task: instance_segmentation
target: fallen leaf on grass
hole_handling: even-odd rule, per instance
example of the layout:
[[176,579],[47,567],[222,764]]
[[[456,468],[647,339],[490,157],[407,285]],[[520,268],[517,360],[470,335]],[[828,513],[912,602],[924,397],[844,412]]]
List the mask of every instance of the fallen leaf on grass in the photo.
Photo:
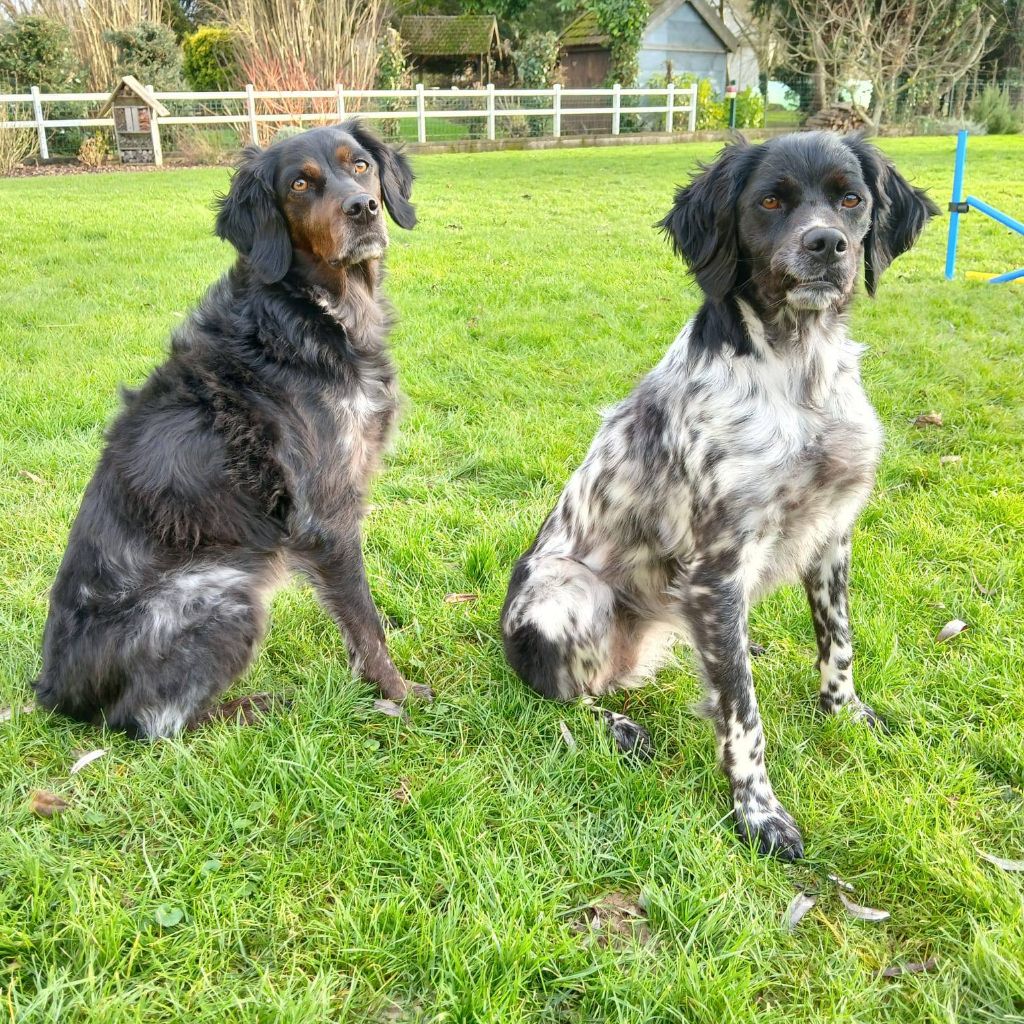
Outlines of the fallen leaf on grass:
[[944,455],[939,458],[940,465],[945,465],[956,464],[962,462],[962,456],[956,455]]
[[817,897],[800,891],[793,899],[782,917],[782,930],[789,932],[793,932],[802,919],[816,905]]
[[444,599],[444,603],[449,604],[455,604],[472,602],[478,600],[478,595],[474,593],[450,593],[445,595]]
[[408,777],[402,776],[399,781],[399,786],[394,790],[390,794],[393,799],[402,804],[408,804],[411,800],[412,794]]
[[[0,708],[0,723],[10,721],[14,713],[14,708],[8,707],[6,708]],[[30,714],[36,710],[36,704],[23,705],[20,709],[20,714]]]
[[945,624],[935,638],[935,643],[940,644],[945,642],[968,628],[968,624],[962,620],[954,619]]
[[567,747],[571,750],[577,749],[577,744],[573,735],[564,721],[559,721],[559,728],[561,736]]
[[622,946],[634,939],[646,945],[652,940],[644,909],[638,901],[621,893],[611,893],[592,906],[586,907],[571,926],[573,932],[587,936],[601,948]]
[[164,904],[159,906],[153,914],[153,920],[162,928],[171,928],[181,923],[184,919],[185,915],[182,909]]
[[31,481],[36,484],[44,484],[45,482],[44,478],[34,473],[24,469],[19,469],[18,475]]
[[919,428],[927,426],[943,426],[943,419],[941,413],[936,411],[929,411],[929,412],[918,415],[913,422],[914,426]]
[[409,716],[402,706],[391,700],[385,699],[374,699],[373,706],[374,711],[389,717],[399,718],[403,720],[408,720]]
[[1007,872],[1024,872],[1024,860],[1011,860],[1003,858],[978,850],[979,855],[982,859]]
[[838,892],[839,898],[848,914],[858,919],[873,922],[878,922],[886,920],[892,915],[887,911],[873,908],[860,905],[847,898],[842,892]]
[[47,791],[35,790],[30,794],[28,807],[37,816],[49,818],[66,811],[70,805],[68,801],[56,794]]
[[69,774],[74,775],[90,764],[106,754],[106,749],[101,748],[83,753],[74,763],[71,767]]
[[892,965],[879,972],[879,976],[887,978],[894,978],[904,974],[914,974],[927,972],[936,968],[938,961],[933,956],[925,961]]

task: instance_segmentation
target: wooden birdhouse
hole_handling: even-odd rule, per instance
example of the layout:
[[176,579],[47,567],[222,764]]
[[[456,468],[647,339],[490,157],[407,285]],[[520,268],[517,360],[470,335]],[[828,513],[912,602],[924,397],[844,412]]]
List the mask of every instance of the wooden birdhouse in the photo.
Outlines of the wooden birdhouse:
[[134,76],[124,76],[100,112],[101,117],[112,111],[117,149],[122,163],[162,165],[162,151],[158,126],[158,118],[170,116],[170,112]]

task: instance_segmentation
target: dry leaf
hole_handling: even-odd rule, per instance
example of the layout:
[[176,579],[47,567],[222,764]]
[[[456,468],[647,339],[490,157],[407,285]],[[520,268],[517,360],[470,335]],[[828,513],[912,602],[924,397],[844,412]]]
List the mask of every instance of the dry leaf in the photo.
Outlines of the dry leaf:
[[107,753],[106,749],[100,748],[82,754],[74,763],[70,769],[70,775],[75,775],[84,768]]
[[478,600],[478,595],[474,593],[450,593],[445,595],[444,603],[449,604],[455,604],[472,602]]
[[[14,709],[10,707],[5,708],[0,708],[0,723],[7,722],[13,717]],[[20,709],[20,714],[29,714],[35,711],[38,707],[34,704],[25,704]]]
[[999,857],[979,850],[978,853],[981,858],[1004,871],[1011,872],[1020,872],[1024,871],[1024,860],[1011,860]]
[[405,720],[409,719],[408,713],[400,705],[393,701],[386,699],[375,699],[373,703],[373,709],[377,712],[390,717],[399,718]]
[[945,642],[968,628],[968,624],[962,620],[955,619],[946,623],[937,635],[935,639],[935,644],[940,644]]
[[390,794],[393,799],[402,804],[409,804],[412,794],[408,777],[402,776],[399,781],[399,786],[394,790]]
[[939,460],[940,465],[945,465],[956,464],[962,462],[962,456],[956,455],[942,455]]
[[782,930],[792,933],[804,916],[815,906],[817,897],[800,891],[791,901],[782,919]]
[[559,721],[559,728],[561,736],[567,747],[571,750],[577,749],[577,744],[573,735],[564,721]]
[[651,933],[646,921],[645,911],[638,901],[621,893],[610,893],[594,905],[584,908],[580,916],[570,926],[575,933],[586,935],[601,948],[611,946],[622,946],[635,939],[644,944],[651,942]]
[[39,790],[35,790],[29,796],[29,809],[38,816],[49,818],[66,811],[70,805],[67,800],[51,792]]
[[936,968],[938,961],[932,957],[923,962],[914,962],[903,964],[895,964],[890,966],[879,972],[879,976],[887,978],[894,978],[904,974],[912,974],[928,972]]
[[18,475],[31,481],[36,484],[44,484],[45,480],[40,476],[24,469],[19,469]]
[[914,426],[919,428],[927,426],[943,426],[943,421],[941,413],[936,411],[929,411],[929,412],[918,415],[913,422]]
[[840,892],[838,894],[841,901],[848,914],[861,920],[874,922],[878,922],[886,920],[891,916],[888,911],[862,906],[852,901]]

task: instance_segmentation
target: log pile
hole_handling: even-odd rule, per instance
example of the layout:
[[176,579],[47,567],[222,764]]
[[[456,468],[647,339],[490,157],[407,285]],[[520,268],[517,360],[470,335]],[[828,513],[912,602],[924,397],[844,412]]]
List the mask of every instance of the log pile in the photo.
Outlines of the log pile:
[[807,118],[803,126],[804,130],[828,130],[844,133],[867,129],[871,127],[870,119],[866,110],[856,104],[846,103],[836,103]]

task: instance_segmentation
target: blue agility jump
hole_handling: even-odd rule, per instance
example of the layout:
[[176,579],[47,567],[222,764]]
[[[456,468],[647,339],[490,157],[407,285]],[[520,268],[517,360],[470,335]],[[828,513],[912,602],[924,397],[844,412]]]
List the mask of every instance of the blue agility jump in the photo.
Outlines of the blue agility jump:
[[[952,196],[949,206],[950,218],[947,246],[945,277],[951,281],[954,277],[960,215],[967,214],[972,208],[980,212],[1024,236],[1024,224],[972,195],[962,196],[966,159],[968,131],[959,131],[957,141]],[[993,284],[1010,282],[1024,277],[1023,268],[986,279],[986,283]]]

